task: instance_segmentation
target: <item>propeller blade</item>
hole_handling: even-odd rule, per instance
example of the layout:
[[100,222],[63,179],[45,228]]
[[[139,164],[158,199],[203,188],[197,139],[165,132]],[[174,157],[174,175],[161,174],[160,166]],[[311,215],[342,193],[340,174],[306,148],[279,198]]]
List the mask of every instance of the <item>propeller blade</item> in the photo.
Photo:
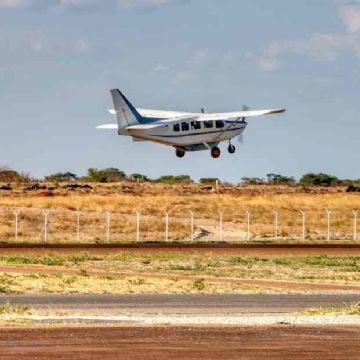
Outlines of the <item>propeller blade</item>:
[[241,144],[244,144],[244,138],[243,134],[241,134],[237,137],[237,141]]

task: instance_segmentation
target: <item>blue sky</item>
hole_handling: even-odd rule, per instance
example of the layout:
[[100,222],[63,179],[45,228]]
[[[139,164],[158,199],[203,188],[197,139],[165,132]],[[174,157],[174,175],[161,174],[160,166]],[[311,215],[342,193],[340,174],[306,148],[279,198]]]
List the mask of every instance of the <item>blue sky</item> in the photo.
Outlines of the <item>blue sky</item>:
[[[360,127],[360,3],[356,1],[324,0],[105,0],[0,0],[0,164],[38,176],[60,171],[73,171],[81,175],[90,167],[117,167],[129,173],[138,172],[154,177],[164,174],[189,174],[196,178],[212,176],[237,183],[244,176],[263,176],[267,173],[274,172],[298,177],[305,172],[328,172],[343,178],[359,178],[358,155]],[[222,158],[213,161],[208,152],[188,153],[184,159],[177,159],[172,148],[148,143],[133,143],[130,138],[117,136],[114,132],[95,130],[97,124],[113,122],[113,117],[105,111],[112,107],[109,88],[119,87],[136,106],[176,110],[197,111],[203,106],[208,112],[240,110],[244,103],[252,108],[286,107],[289,111],[283,116],[250,119],[245,135],[245,142],[234,155],[228,154],[224,143]]]

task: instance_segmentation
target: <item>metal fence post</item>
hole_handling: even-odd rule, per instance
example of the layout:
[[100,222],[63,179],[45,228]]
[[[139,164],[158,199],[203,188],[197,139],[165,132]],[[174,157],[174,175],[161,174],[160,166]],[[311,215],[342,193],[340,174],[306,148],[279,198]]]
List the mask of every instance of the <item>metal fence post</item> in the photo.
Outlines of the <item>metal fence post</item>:
[[279,214],[278,210],[274,210],[276,211],[273,211],[274,217],[274,239],[277,240],[278,238],[278,214]]
[[327,211],[326,209],[327,215],[327,240],[329,241],[331,237],[331,216],[332,212],[329,208]]
[[189,213],[190,211],[190,237],[192,243],[194,240],[194,212],[190,210]]
[[250,241],[250,221],[251,213],[248,209],[246,212],[247,216],[247,241]]
[[48,217],[50,212],[48,211],[50,210],[45,210],[43,211],[44,219],[44,242],[47,243],[48,237]]
[[136,210],[136,242],[139,242],[140,240],[140,212]]
[[357,239],[357,222],[358,210],[354,210],[353,212],[354,216],[354,231],[353,238],[355,242]]
[[18,218],[19,212],[18,210],[14,210],[15,220],[15,229],[14,233],[15,237],[15,241],[19,240],[18,239]]
[[165,211],[165,242],[168,242],[169,228],[169,215],[168,211]]
[[304,210],[300,210],[300,212],[302,216],[302,240],[305,240],[306,238],[306,212]]
[[110,225],[111,217],[111,213],[110,211],[106,211],[106,240],[108,244],[110,241]]
[[219,241],[222,242],[223,240],[223,211],[219,211]]
[[80,240],[80,219],[81,213],[80,211],[76,211],[77,221],[77,236],[76,236],[78,243]]

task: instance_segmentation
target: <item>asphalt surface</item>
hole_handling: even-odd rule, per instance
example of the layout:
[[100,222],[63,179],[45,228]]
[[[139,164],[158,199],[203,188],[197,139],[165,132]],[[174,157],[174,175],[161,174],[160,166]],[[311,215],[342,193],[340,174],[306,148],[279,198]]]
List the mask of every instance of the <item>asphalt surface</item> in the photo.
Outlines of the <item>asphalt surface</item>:
[[240,295],[0,295],[0,305],[9,302],[15,305],[28,305],[36,309],[93,310],[120,311],[135,313],[199,314],[218,314],[245,313],[268,314],[274,313],[278,314],[295,312],[310,308],[325,306],[337,306],[348,305],[360,302],[360,295],[356,294],[293,294],[289,295],[273,294],[242,294]]

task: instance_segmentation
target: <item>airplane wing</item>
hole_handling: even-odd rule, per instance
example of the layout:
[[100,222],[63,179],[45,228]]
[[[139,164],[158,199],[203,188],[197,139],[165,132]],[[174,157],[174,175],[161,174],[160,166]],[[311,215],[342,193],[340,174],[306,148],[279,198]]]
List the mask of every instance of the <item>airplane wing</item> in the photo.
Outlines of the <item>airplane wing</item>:
[[277,114],[278,114],[282,113],[286,111],[285,109],[271,109],[269,110],[252,110],[233,112],[222,113],[200,114],[198,118],[197,117],[197,121],[220,120],[232,121],[236,121],[241,118],[253,117],[258,116]]
[[[178,111],[166,110],[147,109],[143,108],[137,108],[137,110],[140,114],[142,116],[146,118],[151,118],[166,119],[183,116],[189,116],[200,115],[195,113],[190,113]],[[109,109],[108,112],[113,115],[116,115],[116,111],[113,109]]]

